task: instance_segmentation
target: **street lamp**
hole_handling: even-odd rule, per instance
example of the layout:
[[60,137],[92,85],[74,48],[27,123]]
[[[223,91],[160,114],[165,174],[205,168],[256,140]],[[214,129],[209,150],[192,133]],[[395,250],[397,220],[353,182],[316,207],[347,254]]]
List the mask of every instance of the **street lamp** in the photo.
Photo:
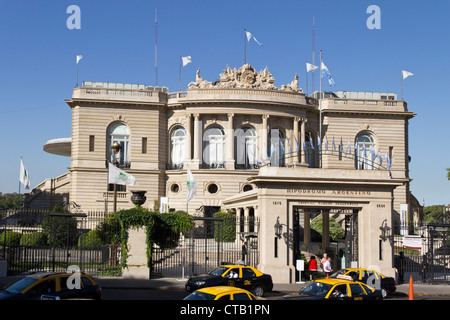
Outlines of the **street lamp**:
[[277,217],[277,220],[275,226],[274,224],[275,235],[279,238],[281,238],[282,232],[282,228],[283,228],[279,221],[279,217]]

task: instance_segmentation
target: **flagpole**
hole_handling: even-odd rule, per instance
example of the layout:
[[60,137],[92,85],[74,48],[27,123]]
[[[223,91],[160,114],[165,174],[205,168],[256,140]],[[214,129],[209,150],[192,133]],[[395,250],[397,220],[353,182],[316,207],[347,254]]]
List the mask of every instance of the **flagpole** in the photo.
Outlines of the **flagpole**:
[[180,55],[180,63],[179,78],[179,91],[181,91],[181,70],[182,58]]
[[246,30],[244,27],[244,64],[246,64],[246,49],[247,39]]
[[322,131],[322,101],[323,97],[322,86],[322,50],[320,50],[320,89],[319,108],[319,135],[321,139]]
[[306,76],[306,85],[307,95],[305,96],[309,96],[308,85],[308,71],[307,69]]
[[[76,88],[78,88],[78,62],[77,60],[76,67]],[[77,59],[78,61],[78,58]]]
[[403,102],[403,75],[402,73],[401,84],[401,98]]
[[158,73],[157,56],[157,8],[155,8],[155,86],[159,85],[158,84]]

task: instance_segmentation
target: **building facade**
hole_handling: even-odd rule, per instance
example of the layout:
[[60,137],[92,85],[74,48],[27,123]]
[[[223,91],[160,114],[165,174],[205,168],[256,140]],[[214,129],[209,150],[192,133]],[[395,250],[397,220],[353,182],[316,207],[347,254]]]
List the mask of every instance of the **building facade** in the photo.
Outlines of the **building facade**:
[[[69,202],[85,211],[113,210],[114,187],[108,184],[108,162],[113,162],[136,178],[135,186],[120,186],[116,194],[117,210],[132,207],[130,190],[145,190],[149,210],[157,207],[161,197],[167,197],[169,210],[184,210],[193,215],[210,216],[219,209],[236,211],[237,217],[244,219],[259,218],[258,230],[245,230],[259,233],[260,269],[272,274],[277,281],[295,282],[295,262],[300,251],[310,250],[309,222],[312,216],[323,214],[324,231],[330,215],[339,216],[352,231],[353,239],[346,246],[360,265],[376,265],[387,274],[393,274],[392,243],[380,240],[380,226],[386,224],[392,228],[394,222],[401,219],[401,208],[410,204],[408,138],[409,120],[416,115],[408,111],[406,102],[397,100],[395,94],[340,92],[329,94],[322,99],[306,96],[298,86],[298,76],[289,84],[276,88],[274,78],[267,69],[258,72],[247,64],[238,69],[227,67],[215,82],[203,80],[198,69],[195,79],[184,92],[169,93],[167,88],[108,83],[83,83],[82,87],[74,88],[72,97],[66,101],[72,112],[72,138],[50,140],[43,149],[51,153],[70,156],[71,164],[67,173],[38,185],[27,197],[27,205],[31,207]],[[198,184],[196,197],[187,204],[187,167],[191,170]],[[281,233],[274,235],[274,225],[281,226]],[[325,252],[329,245],[325,239],[320,249]],[[120,145],[120,152],[114,153],[114,146]]]

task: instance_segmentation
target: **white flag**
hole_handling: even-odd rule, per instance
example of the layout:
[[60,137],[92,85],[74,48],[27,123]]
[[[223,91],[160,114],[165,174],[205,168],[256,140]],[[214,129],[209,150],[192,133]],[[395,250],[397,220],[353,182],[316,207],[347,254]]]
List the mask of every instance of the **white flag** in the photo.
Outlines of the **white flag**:
[[256,43],[261,46],[264,45],[258,41],[250,32],[246,31],[245,31],[247,38],[247,39],[249,42],[252,37]]
[[312,65],[314,64],[306,63],[307,72],[311,72],[310,71],[318,69],[318,66]]
[[111,163],[109,163],[108,168],[108,182],[109,184],[130,185],[134,185],[135,181],[135,177],[118,168]]
[[187,202],[191,201],[195,196],[196,195],[197,187],[197,183],[189,168],[187,170]]
[[403,79],[405,79],[410,76],[414,76],[414,74],[410,72],[402,70]]
[[182,57],[182,59],[183,67],[192,62],[191,57],[192,56],[185,56],[187,57]]
[[77,63],[77,65],[82,58],[82,55],[77,55],[76,61]]
[[28,172],[23,164],[22,157],[20,160],[20,172],[19,181],[24,185],[25,189],[29,189],[30,185],[30,181]]

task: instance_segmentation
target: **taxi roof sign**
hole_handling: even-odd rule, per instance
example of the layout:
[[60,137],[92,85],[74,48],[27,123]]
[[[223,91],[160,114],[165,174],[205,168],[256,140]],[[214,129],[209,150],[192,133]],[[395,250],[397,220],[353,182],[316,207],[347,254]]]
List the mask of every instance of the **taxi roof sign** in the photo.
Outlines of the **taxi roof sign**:
[[340,279],[348,280],[352,281],[354,279],[350,276],[346,275],[338,275],[337,278]]

